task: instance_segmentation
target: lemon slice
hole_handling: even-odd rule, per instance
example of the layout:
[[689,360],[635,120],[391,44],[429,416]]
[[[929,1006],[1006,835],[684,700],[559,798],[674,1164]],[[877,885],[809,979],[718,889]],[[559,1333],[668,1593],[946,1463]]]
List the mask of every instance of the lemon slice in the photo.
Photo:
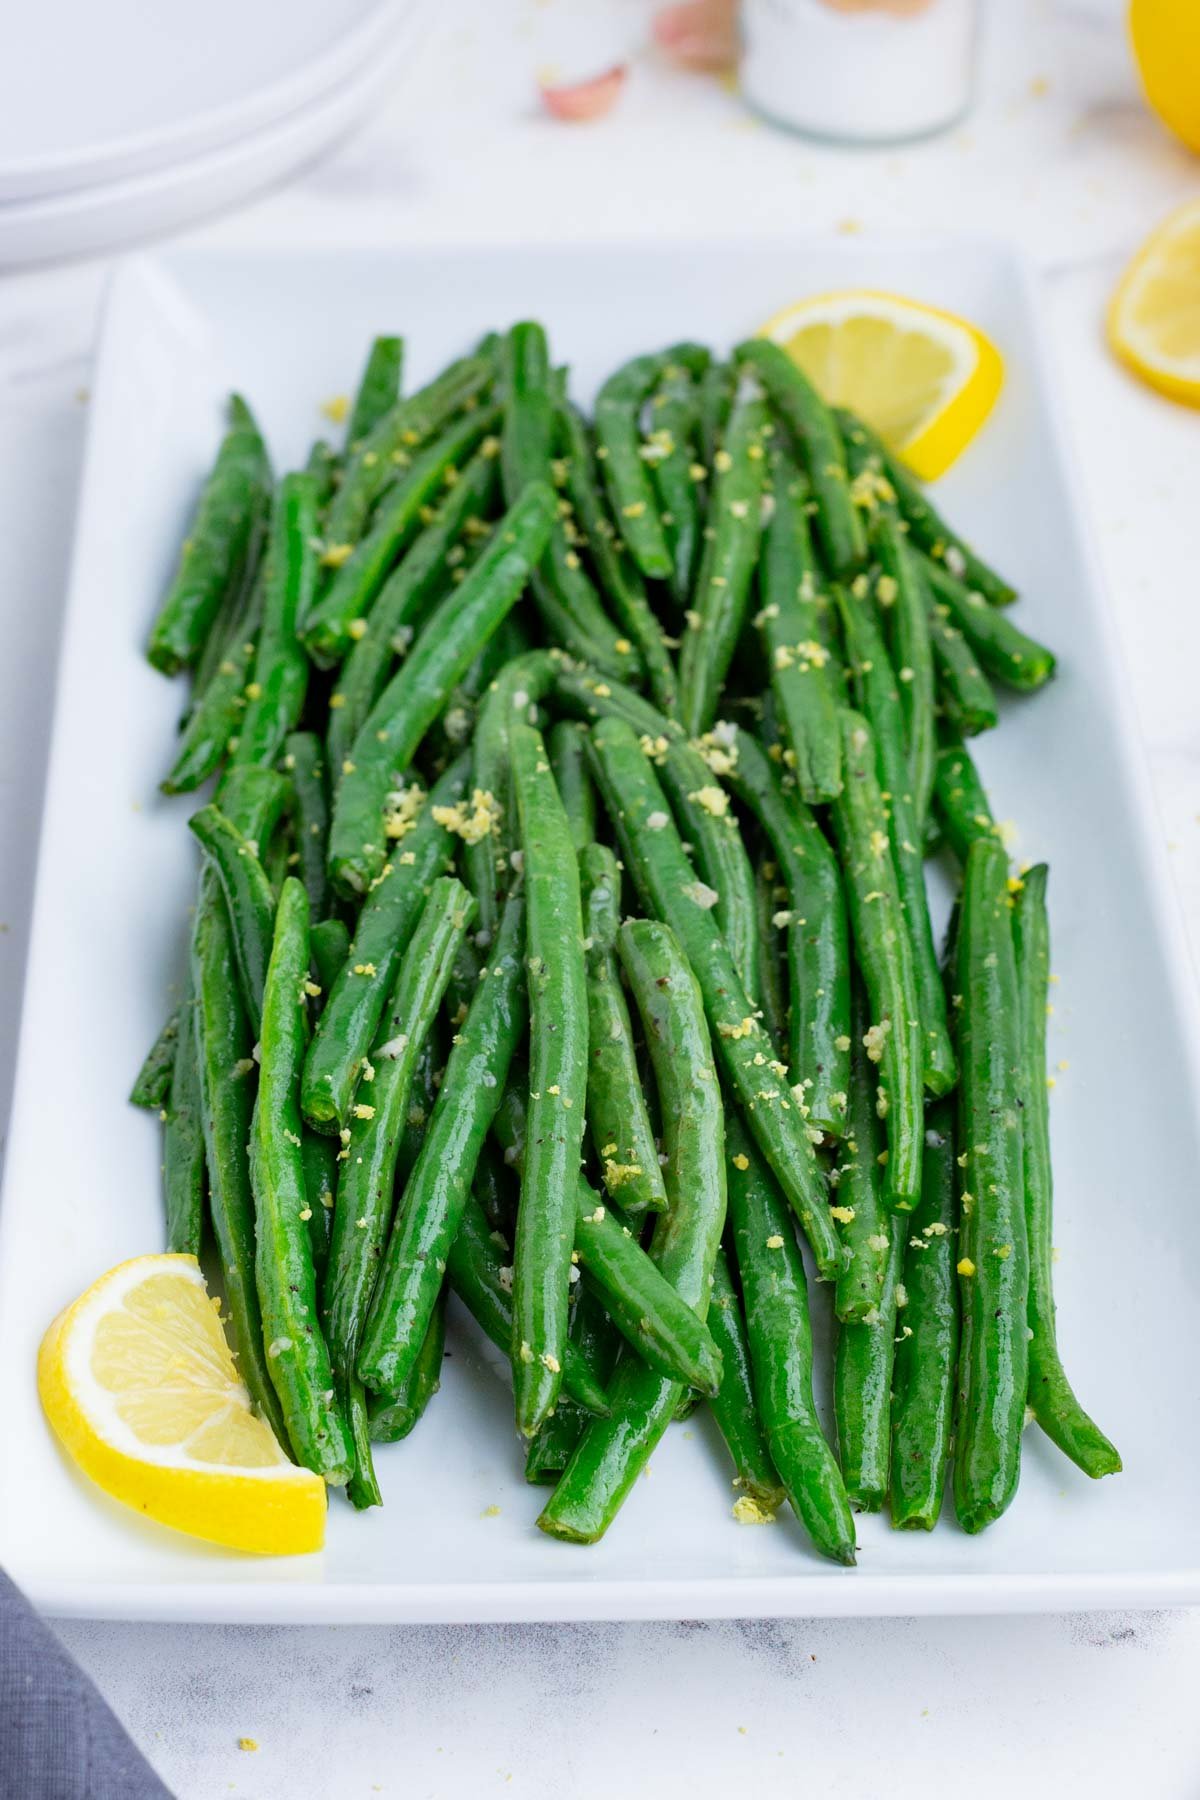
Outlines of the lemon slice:
[[1159,392],[1194,405],[1200,405],[1200,201],[1193,201],[1170,216],[1150,237],[1127,268],[1110,305],[1108,323],[1109,340],[1117,355]]
[[291,1463],[267,1424],[253,1413],[197,1262],[192,1255],[147,1255],[119,1265],[98,1280],[54,1321],[41,1344],[38,1362],[39,1393],[48,1421],[75,1462],[105,1493],[161,1523],[228,1547],[270,1554],[313,1552],[323,1544],[326,1496],[322,1478]]
[[965,320],[914,301],[873,290],[856,289],[822,294],[797,303],[764,324],[759,333],[783,346],[830,404],[849,407],[863,417],[918,476],[930,481],[944,472],[978,432],[992,408],[1003,383],[1003,360],[990,338]]

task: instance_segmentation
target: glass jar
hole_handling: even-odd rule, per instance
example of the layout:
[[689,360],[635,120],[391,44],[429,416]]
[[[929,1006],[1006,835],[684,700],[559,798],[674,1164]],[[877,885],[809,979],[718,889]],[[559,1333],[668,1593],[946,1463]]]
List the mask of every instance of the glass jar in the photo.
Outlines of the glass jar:
[[968,110],[973,94],[978,11],[978,0],[742,0],[741,88],[747,103],[770,121],[809,135],[849,143],[899,142],[933,134],[954,124]]

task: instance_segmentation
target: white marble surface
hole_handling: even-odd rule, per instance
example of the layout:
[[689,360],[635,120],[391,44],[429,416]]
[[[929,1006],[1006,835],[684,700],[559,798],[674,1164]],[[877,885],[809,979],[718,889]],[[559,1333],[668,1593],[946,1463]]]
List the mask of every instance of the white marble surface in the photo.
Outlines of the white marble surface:
[[[1015,237],[1040,265],[1076,453],[1116,611],[1193,948],[1200,943],[1200,765],[1193,679],[1200,651],[1200,510],[1194,500],[1199,419],[1136,388],[1106,356],[1102,308],[1122,258],[1156,218],[1199,186],[1200,167],[1169,142],[1140,107],[1110,0],[998,0],[992,11],[979,107],[962,131],[920,148],[848,155],[791,140],[756,125],[716,81],[679,75],[640,53],[622,110],[602,125],[566,131],[541,120],[532,99],[532,70],[553,63],[569,74],[644,40],[645,0],[465,0],[438,8],[424,52],[381,116],[293,186],[193,235],[208,244],[344,244],[790,232],[813,227],[871,232],[957,226]],[[1188,1800],[1200,1790],[1200,1617],[1181,1614],[985,1620],[288,1630],[62,1625],[58,1628],[175,1791],[191,1800],[232,1792],[259,1800],[387,1794],[455,1800],[484,1796],[717,1795],[742,1782],[761,1795],[931,1796],[967,1785],[977,1797],[1080,1787],[1101,1798],[1138,1789],[1160,1800]],[[102,268],[85,266],[12,277],[0,285],[0,586],[7,635],[0,682],[0,1018],[17,1019],[55,653]],[[0,1105],[8,1109],[15,1029],[0,1030]]]

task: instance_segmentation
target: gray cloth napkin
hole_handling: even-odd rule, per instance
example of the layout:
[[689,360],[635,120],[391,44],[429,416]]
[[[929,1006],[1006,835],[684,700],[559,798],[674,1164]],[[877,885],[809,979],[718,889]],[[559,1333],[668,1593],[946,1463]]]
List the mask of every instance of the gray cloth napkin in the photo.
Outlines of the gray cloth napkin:
[[0,1570],[0,1800],[172,1800],[169,1792],[140,1754],[91,1681],[62,1648],[7,1576]]

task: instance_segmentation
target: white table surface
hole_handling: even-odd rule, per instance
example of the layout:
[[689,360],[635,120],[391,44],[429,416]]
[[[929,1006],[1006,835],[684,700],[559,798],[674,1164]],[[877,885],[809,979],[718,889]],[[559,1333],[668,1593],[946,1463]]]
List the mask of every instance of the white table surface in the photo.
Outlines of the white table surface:
[[[550,63],[575,73],[645,38],[646,0],[462,0],[439,9],[424,51],[386,109],[330,159],[284,190],[191,235],[209,245],[348,244],[789,232],[817,228],[878,232],[962,225],[1015,238],[1041,266],[1072,434],[1116,611],[1193,947],[1200,943],[1200,731],[1193,697],[1200,658],[1200,510],[1195,495],[1200,419],[1137,388],[1107,357],[1102,307],[1124,256],[1160,215],[1200,189],[1200,165],[1175,147],[1141,108],[1109,0],[1002,0],[994,7],[979,106],[963,130],[921,148],[845,155],[767,131],[715,80],[683,76],[640,54],[621,110],[604,124],[566,129],[540,118],[531,72]],[[981,1800],[1014,1790],[1190,1798],[1200,1790],[1200,1616],[1131,1614],[1029,1619],[285,1630],[72,1624],[57,1627],[176,1793],[194,1800],[231,1792],[261,1800],[373,1795],[469,1800],[492,1793],[588,1800],[605,1794],[718,1796],[741,1784],[760,1796],[926,1797],[966,1786]],[[7,1113],[54,665],[96,312],[106,270],[91,264],[9,278],[0,285],[0,585],[7,644],[0,675],[0,1105]]]

